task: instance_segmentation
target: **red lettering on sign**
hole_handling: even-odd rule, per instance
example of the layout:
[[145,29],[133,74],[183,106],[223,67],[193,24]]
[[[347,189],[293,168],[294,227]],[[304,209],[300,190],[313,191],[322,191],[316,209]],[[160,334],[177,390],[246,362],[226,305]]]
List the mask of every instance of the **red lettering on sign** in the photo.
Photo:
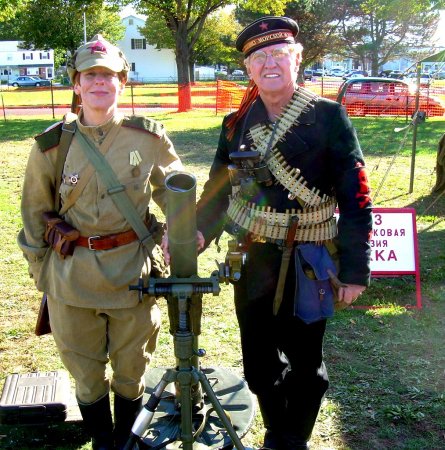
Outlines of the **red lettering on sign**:
[[390,261],[388,260],[393,260],[397,261],[397,259],[396,254],[394,250],[391,250],[389,253],[387,260]]

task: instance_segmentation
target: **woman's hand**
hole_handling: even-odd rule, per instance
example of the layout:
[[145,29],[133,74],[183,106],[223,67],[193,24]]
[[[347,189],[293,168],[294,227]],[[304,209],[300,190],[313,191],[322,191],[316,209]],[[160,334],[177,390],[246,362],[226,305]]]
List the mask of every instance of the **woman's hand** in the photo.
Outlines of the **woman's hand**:
[[[163,251],[165,261],[168,266],[170,263],[169,243],[168,238],[168,234],[167,230],[166,230],[163,236],[161,244],[161,247]],[[205,239],[202,233],[198,230],[197,231],[197,250],[198,252],[204,248],[205,243]]]

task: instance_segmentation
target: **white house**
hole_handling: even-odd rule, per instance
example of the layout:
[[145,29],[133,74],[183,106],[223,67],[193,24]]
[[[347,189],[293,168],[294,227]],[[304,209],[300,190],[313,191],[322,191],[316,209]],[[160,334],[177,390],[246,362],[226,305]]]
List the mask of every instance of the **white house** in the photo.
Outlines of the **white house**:
[[158,81],[163,82],[168,81],[177,82],[178,77],[177,72],[177,68],[174,51],[171,49],[164,49],[158,50],[153,46],[148,44],[137,28],[144,26],[145,22],[144,20],[133,15],[130,15],[122,18],[122,22],[125,27],[125,36],[118,44],[119,48],[124,52],[131,67],[129,75],[130,80],[145,82],[153,82]]
[[19,48],[20,41],[0,41],[0,79],[4,80],[11,77],[23,75],[40,76],[41,78],[52,79],[54,76],[54,54],[53,50],[27,50]]

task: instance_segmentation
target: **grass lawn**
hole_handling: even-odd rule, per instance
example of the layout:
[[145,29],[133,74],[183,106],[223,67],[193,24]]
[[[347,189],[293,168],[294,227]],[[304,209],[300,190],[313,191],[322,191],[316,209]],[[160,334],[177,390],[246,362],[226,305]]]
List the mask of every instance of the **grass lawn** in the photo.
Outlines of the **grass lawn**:
[[[416,208],[421,274],[423,310],[407,309],[403,305],[416,303],[414,277],[376,278],[360,300],[363,305],[380,304],[383,308],[341,311],[329,322],[325,345],[325,356],[331,380],[331,387],[323,404],[311,443],[313,449],[399,449],[412,450],[445,448],[445,361],[444,340],[445,318],[445,196],[431,195],[435,179],[437,145],[445,129],[445,120],[430,120],[419,126],[412,193],[409,193],[411,166],[412,128],[395,134],[394,128],[405,126],[405,120],[360,118],[354,121],[367,162],[368,172],[377,207],[412,207]],[[8,121],[0,121],[0,258],[2,274],[0,281],[0,387],[8,375],[14,372],[46,371],[62,368],[51,335],[38,338],[33,333],[40,298],[27,274],[26,264],[14,240],[21,226],[19,205],[24,169],[33,137],[55,121],[49,116],[31,116],[24,118],[8,116]],[[217,141],[222,117],[209,112],[194,111],[189,113],[161,113],[153,115],[165,124],[169,135],[187,168],[198,180],[198,197],[206,179]],[[204,296],[200,346],[208,352],[202,360],[203,366],[227,367],[242,374],[240,346],[230,287],[223,284],[220,296]],[[87,440],[78,425],[67,424],[47,427],[0,427],[0,448],[9,449],[21,448],[88,449]],[[174,366],[172,343],[168,328],[165,300],[159,299],[165,322],[153,364],[157,367]],[[200,275],[206,277],[215,269],[215,259],[222,261],[225,255],[225,235],[220,254],[213,244],[199,259]],[[263,430],[258,416],[243,442],[245,446],[260,446]]]

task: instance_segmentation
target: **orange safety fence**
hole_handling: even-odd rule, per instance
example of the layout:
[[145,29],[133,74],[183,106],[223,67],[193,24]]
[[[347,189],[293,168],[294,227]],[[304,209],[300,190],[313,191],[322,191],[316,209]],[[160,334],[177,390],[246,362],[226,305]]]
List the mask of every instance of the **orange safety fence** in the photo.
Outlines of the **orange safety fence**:
[[[416,110],[416,100],[415,89],[394,79],[394,83],[359,83],[350,85],[343,98],[342,102],[350,116],[411,116]],[[434,82],[428,86],[421,86],[419,94],[419,110],[426,112],[427,116],[445,116],[445,82]],[[246,87],[233,82],[218,81],[217,85],[216,112],[230,112],[237,109],[244,94]],[[305,88],[320,96],[336,100],[343,82],[342,78],[330,79],[315,77],[311,80],[304,83]]]
[[246,90],[245,86],[229,81],[219,80],[217,81],[216,100],[216,112],[217,114],[221,112],[226,113],[234,111],[238,109],[242,99]]
[[[232,81],[218,80],[214,82],[196,82],[180,86],[174,83],[145,84],[129,83],[119,101],[119,106],[137,109],[164,109],[187,110],[191,108],[200,109],[215,109],[216,114],[226,114],[238,109],[246,89],[245,85]],[[366,82],[352,84],[341,100],[350,116],[378,116],[393,115],[410,117],[416,109],[416,98],[411,85],[407,88],[397,80],[388,84],[374,84],[369,90]],[[27,97],[19,96],[21,89],[7,88],[1,91],[2,99],[1,109],[24,108],[32,109],[53,107],[70,107],[72,87],[52,86],[50,88],[39,88],[33,96],[29,96],[29,104],[22,104],[22,100]],[[419,110],[427,112],[427,116],[445,116],[445,80],[436,80],[428,86],[420,86]],[[304,87],[320,96],[336,100],[343,82],[340,77],[314,77],[309,81],[305,81]]]
[[121,103],[128,103],[129,99],[134,107],[138,107],[174,109],[183,107],[186,109],[195,108],[199,109],[204,108],[215,108],[217,83],[194,82],[187,84],[130,84],[131,94],[127,94],[127,98],[121,98]]

